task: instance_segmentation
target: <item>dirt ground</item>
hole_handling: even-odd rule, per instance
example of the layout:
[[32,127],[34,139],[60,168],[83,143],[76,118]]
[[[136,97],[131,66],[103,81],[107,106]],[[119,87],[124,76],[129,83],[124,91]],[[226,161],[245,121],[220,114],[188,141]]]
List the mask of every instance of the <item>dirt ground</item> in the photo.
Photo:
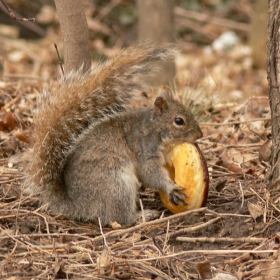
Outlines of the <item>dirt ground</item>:
[[[138,223],[130,227],[104,227],[90,223],[80,222],[46,211],[39,203],[38,198],[26,195],[23,188],[25,177],[20,161],[22,152],[27,149],[32,127],[32,111],[36,106],[36,99],[44,87],[54,84],[60,75],[60,68],[53,44],[54,40],[62,50],[61,38],[53,30],[49,30],[48,36],[35,40],[27,40],[0,34],[1,43],[0,50],[0,182],[0,279],[130,279],[280,279],[280,225],[280,188],[276,186],[269,187],[267,179],[271,170],[269,162],[271,143],[271,122],[265,69],[252,69],[249,46],[242,41],[229,49],[217,52],[203,46],[196,47],[188,45],[176,62],[178,98],[191,107],[200,124],[205,136],[197,142],[207,162],[210,178],[210,188],[207,205],[203,208],[172,215],[163,205],[158,195],[149,189],[141,189],[140,196],[144,209],[153,209],[159,212],[160,218]],[[108,47],[102,45],[101,55],[110,56],[118,50],[121,46]],[[95,40],[93,45],[97,47],[100,41]]]

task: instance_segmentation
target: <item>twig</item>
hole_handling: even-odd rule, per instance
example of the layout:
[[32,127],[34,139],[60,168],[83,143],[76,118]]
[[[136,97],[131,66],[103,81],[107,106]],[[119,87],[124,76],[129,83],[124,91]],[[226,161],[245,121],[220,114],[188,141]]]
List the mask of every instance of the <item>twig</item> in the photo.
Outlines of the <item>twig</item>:
[[236,238],[231,238],[227,237],[223,238],[207,237],[193,237],[195,238],[189,237],[178,237],[177,236],[176,241],[187,242],[194,242],[213,243],[228,242],[232,242],[253,243],[258,243],[262,242],[267,239],[265,238],[256,238],[252,237]]
[[15,218],[17,216],[26,216],[26,214],[10,214],[12,215],[0,216],[0,220],[12,218]]
[[262,201],[265,205],[265,200],[253,189],[250,187],[250,190]]
[[47,277],[53,269],[53,267],[52,267],[48,269],[42,273],[34,277],[33,279],[44,279],[41,277],[46,276],[46,280],[47,279],[49,278]]
[[19,18],[15,16],[15,15],[6,3],[2,0],[0,0],[0,1],[6,9],[11,17],[13,19],[17,21],[28,22],[35,22],[35,18]]
[[[204,208],[196,209],[173,215],[170,216],[165,218],[155,220],[140,224],[130,228],[117,230],[106,233],[103,235],[107,238],[117,238],[121,236],[122,235],[133,232],[138,231],[144,230],[152,226],[158,226],[162,224],[164,224],[168,221],[172,220],[176,220],[181,218],[192,214],[195,213],[207,212],[208,210],[205,206]],[[95,242],[100,242],[103,238],[103,236],[97,236],[90,241]]]
[[32,213],[39,216],[39,217],[43,218],[44,222],[45,220],[46,230],[48,234],[50,233],[49,228],[48,222],[46,217],[43,215],[37,212],[38,209],[39,210],[38,208],[35,212],[34,210]]
[[139,199],[141,212],[142,217],[142,221],[145,222],[146,222],[144,210],[143,204],[141,199]]
[[112,1],[100,11],[98,15],[93,19],[97,21],[97,22],[100,21],[110,13],[112,9],[118,5],[121,1],[122,0],[114,0]]
[[135,263],[134,266],[135,266],[142,269],[147,272],[151,275],[155,275],[159,277],[161,279],[170,280],[170,277],[161,271],[155,268],[156,267],[152,267],[149,265],[145,264],[145,262],[144,262],[141,264]]
[[99,225],[100,229],[100,232],[102,236],[104,241],[104,244],[108,249],[109,247],[107,243],[106,238],[103,232],[102,227],[101,221],[99,217],[98,218]]
[[242,31],[247,33],[251,30],[249,24],[245,24],[222,18],[208,16],[208,15],[186,10],[179,7],[175,7],[175,15],[190,19],[195,20],[202,22],[212,23],[213,24],[228,28]]
[[[221,217],[217,217],[207,222],[202,223],[202,224],[186,228],[181,229],[181,230],[170,233],[169,238],[174,238],[180,235],[190,232],[197,231],[210,225],[215,223],[221,219]],[[160,235],[159,237],[161,237]]]
[[25,178],[25,176],[21,177],[19,177],[11,179],[7,179],[3,180],[0,176],[0,184],[9,183],[14,182],[18,182],[20,180],[24,180]]
[[33,244],[29,244],[29,243],[25,241],[25,242],[20,241],[22,240],[18,240],[20,239],[20,235],[16,236],[14,236],[10,235],[8,231],[7,231],[2,228],[1,230],[13,240],[18,243],[22,245],[25,248],[29,248],[30,251],[33,251],[30,249],[35,248],[41,253],[44,252],[50,254],[50,253],[40,248],[40,246],[37,246]]
[[272,203],[271,202],[272,207],[278,212],[280,213],[280,209],[276,207],[276,205]]
[[[248,257],[247,255],[252,252],[244,252],[244,254],[236,258],[231,260],[229,260],[224,262],[231,265],[235,265],[234,266],[238,264],[244,260],[245,258],[249,258]],[[271,239],[267,239],[267,241],[266,242],[261,244],[254,249],[255,252],[257,252],[261,253],[262,250],[258,251],[258,249],[262,248],[266,246],[267,246],[267,244],[271,242]],[[267,253],[269,253],[268,251]]]
[[15,91],[15,93],[16,97],[9,102],[6,103],[4,107],[6,109],[10,108],[13,104],[21,98],[23,94],[23,92],[19,92],[19,91],[21,84],[22,83],[19,83]]
[[239,208],[243,208],[244,204],[244,193],[242,185],[240,181],[239,180],[239,185],[241,193],[242,200],[241,201],[241,207]]
[[198,253],[202,254],[211,255],[218,255],[222,256],[224,254],[240,254],[249,253],[249,254],[274,253],[278,252],[278,250],[257,250],[259,251],[251,250],[190,250],[186,251],[182,251],[177,253],[166,255],[164,255],[152,258],[140,259],[127,259],[126,262],[132,264],[132,263],[136,263],[144,261],[151,261],[169,258],[172,258],[177,257],[183,255],[198,254]]
[[79,234],[63,233],[49,233],[43,234],[45,233],[37,234],[32,233],[30,234],[20,234],[7,236],[3,235],[0,236],[0,240],[1,240],[13,237],[20,237],[24,239],[24,238],[28,238],[41,237],[62,237],[64,236],[81,238],[85,239],[90,240],[90,237]]
[[179,270],[177,265],[175,265],[176,263],[174,261],[170,260],[170,262],[169,262],[175,276],[182,280],[185,280],[186,278],[186,277],[181,275],[178,270]]
[[163,249],[164,253],[167,247],[167,244],[169,240],[170,235],[169,237],[170,222],[168,220],[167,225],[166,232],[164,242]]
[[271,120],[271,118],[269,117],[267,118],[258,118],[245,121],[238,121],[223,123],[200,123],[200,125],[205,125],[216,126],[231,125],[244,124],[254,122],[260,121],[264,121]]
[[220,213],[218,214],[222,217],[226,217],[230,216],[231,217],[241,217],[248,218],[252,218],[251,215],[244,215],[240,214],[228,213]]
[[56,50],[57,55],[59,62],[59,63],[62,73],[63,77],[65,75],[63,66],[62,59],[60,57],[57,45],[58,44],[54,43],[54,46]]
[[186,27],[190,29],[191,29],[197,33],[203,34],[202,35],[206,38],[208,42],[212,42],[214,39],[218,37],[218,35],[211,32],[207,31],[204,29],[199,25],[190,20],[183,18],[185,19],[182,19],[176,18],[175,21],[176,24],[180,26]]
[[8,78],[23,79],[28,79],[40,81],[48,81],[48,79],[38,76],[33,75],[21,74],[4,73],[4,78]]

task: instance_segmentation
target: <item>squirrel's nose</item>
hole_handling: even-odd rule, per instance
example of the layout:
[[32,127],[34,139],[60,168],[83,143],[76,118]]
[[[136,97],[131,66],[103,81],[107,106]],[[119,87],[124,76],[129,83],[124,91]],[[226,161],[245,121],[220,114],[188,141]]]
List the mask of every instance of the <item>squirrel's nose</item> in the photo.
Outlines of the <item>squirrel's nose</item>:
[[199,126],[198,125],[197,135],[197,139],[195,140],[202,138],[203,137],[203,133]]
[[196,127],[196,128],[189,131],[187,135],[187,142],[191,143],[195,142],[195,141],[203,136],[203,134],[199,126]]

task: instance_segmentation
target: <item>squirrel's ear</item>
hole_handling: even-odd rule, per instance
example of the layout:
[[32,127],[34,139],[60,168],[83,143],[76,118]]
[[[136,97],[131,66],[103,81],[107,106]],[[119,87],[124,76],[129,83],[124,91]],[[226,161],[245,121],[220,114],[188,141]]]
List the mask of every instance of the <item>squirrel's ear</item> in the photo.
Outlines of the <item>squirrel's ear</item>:
[[167,109],[168,105],[168,103],[166,99],[167,98],[165,98],[161,96],[157,97],[154,103],[154,113],[159,116],[162,115],[163,111]]
[[160,96],[161,96],[167,99],[172,99],[172,92],[170,88],[171,87],[166,86],[162,86],[164,87],[161,87],[160,92]]

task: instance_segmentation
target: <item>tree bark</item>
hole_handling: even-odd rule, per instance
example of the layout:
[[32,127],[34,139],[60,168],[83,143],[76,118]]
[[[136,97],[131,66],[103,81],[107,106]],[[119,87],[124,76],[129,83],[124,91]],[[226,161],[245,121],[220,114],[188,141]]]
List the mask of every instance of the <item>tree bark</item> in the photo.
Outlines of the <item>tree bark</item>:
[[270,186],[275,186],[279,184],[280,172],[280,91],[279,87],[280,77],[280,29],[279,31],[280,23],[280,5],[279,0],[269,0],[268,23],[268,57],[267,74],[269,86],[269,96],[271,112],[272,126],[272,154],[271,163],[272,169],[270,181]]
[[64,49],[64,69],[66,74],[73,70],[75,71],[81,68],[82,72],[86,72],[91,66],[90,45],[89,34],[86,19],[81,0],[55,0],[55,3],[60,23]]
[[253,67],[259,69],[265,69],[267,60],[267,49],[266,45],[267,37],[267,28],[268,12],[267,14],[268,6],[268,0],[257,0],[254,6],[254,12],[252,17],[250,37],[249,39],[252,52]]
[[[174,0],[137,0],[138,10],[138,41],[142,42],[149,41],[147,42],[164,43],[174,43]],[[175,76],[175,66],[174,62],[162,63],[161,67],[162,71],[153,84],[167,84],[172,83]]]

